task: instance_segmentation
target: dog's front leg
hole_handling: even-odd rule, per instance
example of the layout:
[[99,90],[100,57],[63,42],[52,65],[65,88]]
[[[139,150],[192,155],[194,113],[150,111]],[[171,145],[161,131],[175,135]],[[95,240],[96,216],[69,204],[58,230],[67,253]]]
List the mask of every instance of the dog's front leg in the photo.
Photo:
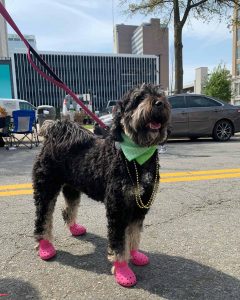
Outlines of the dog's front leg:
[[126,223],[120,216],[116,217],[110,216],[108,213],[108,241],[109,245],[108,250],[108,259],[112,262],[118,261],[120,262],[129,260],[129,247],[126,247],[125,230],[126,232],[127,225]]
[[[119,225],[120,224],[122,223],[122,227],[121,225],[117,226],[117,230],[113,225],[115,222],[109,223],[109,248],[108,252],[109,256],[108,257],[111,262],[116,261],[126,261],[128,262],[131,257],[131,252],[137,250],[139,247],[141,230],[142,228],[142,219],[141,221],[137,221],[129,224],[127,225],[122,222],[119,221]],[[118,244],[118,246],[116,249],[116,244]],[[111,228],[114,227],[114,229]]]
[[142,225],[143,221],[141,220],[134,222],[129,225],[126,229],[126,233],[125,234],[126,238],[126,242],[128,245],[129,249],[129,253],[130,253],[135,250],[138,250],[139,248],[141,231],[142,229]]
[[135,285],[137,281],[135,275],[128,265],[128,261],[130,256],[129,240],[126,234],[128,226],[128,222],[129,218],[127,216],[126,210],[121,207],[116,208],[113,203],[107,207],[108,229],[109,249],[108,253],[108,257],[111,262],[113,262],[113,266],[112,271],[115,277],[116,282],[123,286],[128,287]]
[[126,244],[128,244],[129,245],[131,262],[135,265],[142,266],[143,266],[149,263],[149,259],[146,255],[139,251],[140,237],[141,232],[143,223],[143,217],[129,225],[126,230]]

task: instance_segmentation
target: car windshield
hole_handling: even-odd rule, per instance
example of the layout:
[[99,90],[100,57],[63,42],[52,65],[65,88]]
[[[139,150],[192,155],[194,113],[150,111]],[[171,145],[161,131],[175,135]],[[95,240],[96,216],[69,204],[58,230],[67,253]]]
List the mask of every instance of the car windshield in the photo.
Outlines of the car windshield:
[[22,110],[36,110],[36,108],[34,106],[27,102],[19,102],[19,108]]

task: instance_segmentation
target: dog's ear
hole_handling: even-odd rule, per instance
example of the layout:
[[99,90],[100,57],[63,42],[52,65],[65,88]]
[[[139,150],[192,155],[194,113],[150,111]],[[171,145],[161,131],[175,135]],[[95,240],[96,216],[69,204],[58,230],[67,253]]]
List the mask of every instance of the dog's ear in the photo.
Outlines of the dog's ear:
[[122,127],[121,122],[123,111],[123,102],[119,100],[116,106],[115,113],[114,111],[113,123],[110,130],[110,135],[113,140],[118,141],[122,141],[122,139],[121,132],[123,131]]
[[131,103],[133,103],[133,100],[136,99],[142,95],[147,85],[144,82],[141,86],[137,86],[131,89],[123,95],[122,99],[121,100],[117,102],[116,108],[113,120],[113,125],[111,126],[110,135],[113,140],[118,141],[123,141],[121,133],[123,132],[123,127],[121,123],[121,122],[124,112],[128,111],[131,107]]

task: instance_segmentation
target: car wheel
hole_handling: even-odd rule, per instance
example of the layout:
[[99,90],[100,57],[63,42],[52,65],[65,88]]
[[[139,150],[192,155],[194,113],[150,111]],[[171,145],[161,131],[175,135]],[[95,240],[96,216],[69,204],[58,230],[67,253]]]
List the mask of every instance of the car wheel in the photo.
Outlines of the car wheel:
[[217,141],[228,141],[231,137],[233,133],[233,127],[231,123],[227,120],[221,120],[217,122],[213,130],[213,139]]

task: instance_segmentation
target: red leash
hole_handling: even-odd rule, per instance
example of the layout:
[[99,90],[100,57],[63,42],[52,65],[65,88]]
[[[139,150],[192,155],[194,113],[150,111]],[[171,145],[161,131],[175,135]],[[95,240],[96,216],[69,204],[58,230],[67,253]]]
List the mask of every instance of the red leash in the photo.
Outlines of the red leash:
[[[19,36],[24,43],[28,49],[27,57],[29,62],[32,66],[40,75],[60,88],[66,91],[66,93],[72,96],[72,97],[89,116],[95,121],[103,128],[107,129],[107,126],[91,111],[80,101],[75,93],[61,80],[47,64],[37,52],[35,51],[24,37],[11,17],[1,2],[0,3],[0,13],[3,17]],[[51,76],[48,75],[39,69],[32,59],[31,54],[35,57],[35,58]]]

